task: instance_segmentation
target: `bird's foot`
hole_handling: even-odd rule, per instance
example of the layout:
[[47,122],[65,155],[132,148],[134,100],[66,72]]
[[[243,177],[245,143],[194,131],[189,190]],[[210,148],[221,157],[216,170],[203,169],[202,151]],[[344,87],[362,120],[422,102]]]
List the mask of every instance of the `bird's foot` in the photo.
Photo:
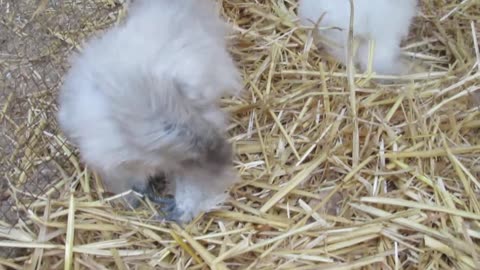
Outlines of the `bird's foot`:
[[153,203],[159,205],[161,205],[160,210],[161,213],[158,214],[156,218],[160,220],[164,220],[178,222],[183,213],[177,206],[175,198],[171,197],[165,197],[159,196],[148,191],[143,191],[139,189],[132,188],[132,190],[141,194]]
[[148,199],[155,203],[163,206],[160,209],[161,215],[158,216],[159,219],[170,221],[179,222],[180,218],[183,214],[183,210],[182,212],[177,206],[175,198],[169,197],[152,196]]

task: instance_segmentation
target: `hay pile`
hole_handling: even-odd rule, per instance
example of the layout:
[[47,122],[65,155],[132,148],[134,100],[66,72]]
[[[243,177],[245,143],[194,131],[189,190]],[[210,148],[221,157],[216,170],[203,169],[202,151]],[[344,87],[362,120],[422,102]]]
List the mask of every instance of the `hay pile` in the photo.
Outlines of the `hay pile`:
[[[295,1],[282,0],[258,1],[223,0],[223,13],[235,26],[233,53],[244,73],[246,94],[243,99],[225,100],[225,106],[233,115],[231,134],[237,153],[236,166],[243,180],[231,190],[231,199],[224,208],[199,217],[186,227],[158,223],[150,220],[153,214],[149,206],[133,211],[121,211],[110,206],[114,199],[104,197],[99,181],[89,170],[82,167],[73,146],[66,144],[54,121],[54,98],[66,66],[65,58],[85,37],[118,21],[125,11],[123,5],[110,0],[77,3],[42,1],[34,6],[22,6],[23,2],[3,1],[1,25],[21,39],[36,34],[41,41],[32,55],[22,54],[9,58],[16,50],[3,49],[0,62],[3,74],[11,75],[0,84],[6,90],[1,99],[2,141],[2,170],[9,187],[4,195],[22,219],[12,228],[4,221],[0,223],[0,248],[25,251],[9,258],[0,258],[0,268],[25,269],[97,269],[321,269],[480,269],[480,111],[480,55],[478,45],[480,33],[480,4],[477,0],[451,1],[423,0],[421,12],[404,47],[404,53],[417,63],[417,72],[410,76],[394,78],[394,84],[376,84],[376,74],[356,74],[350,84],[344,68],[313,46],[310,31],[298,27],[295,22]],[[31,183],[38,185],[43,182],[41,193],[26,188]],[[23,26],[20,18],[26,18],[31,21]]]

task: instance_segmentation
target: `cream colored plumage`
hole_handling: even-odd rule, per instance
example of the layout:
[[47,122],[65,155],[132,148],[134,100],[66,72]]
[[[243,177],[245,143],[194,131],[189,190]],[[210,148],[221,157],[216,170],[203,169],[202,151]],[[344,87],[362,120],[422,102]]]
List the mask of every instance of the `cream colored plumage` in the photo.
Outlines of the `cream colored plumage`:
[[107,189],[117,194],[133,188],[143,191],[147,189],[147,179],[164,172],[175,185],[175,206],[169,218],[186,222],[202,211],[207,211],[225,199],[225,191],[236,179],[231,162],[231,146],[224,136],[227,116],[218,105],[219,98],[224,95],[236,95],[241,89],[240,75],[226,48],[227,25],[219,17],[212,2],[208,0],[136,0],[132,6],[126,21],[89,41],[82,52],[72,59],[72,66],[67,75],[59,97],[59,122],[66,135],[79,147],[83,160],[101,174]]

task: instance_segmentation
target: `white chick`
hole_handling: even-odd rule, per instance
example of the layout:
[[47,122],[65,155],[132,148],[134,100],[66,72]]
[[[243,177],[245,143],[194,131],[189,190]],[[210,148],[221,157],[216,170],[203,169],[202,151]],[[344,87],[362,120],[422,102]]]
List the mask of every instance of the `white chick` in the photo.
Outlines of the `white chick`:
[[[400,61],[400,42],[408,35],[411,22],[416,13],[417,0],[354,0],[354,21],[353,26],[354,38],[359,44],[354,60],[360,67],[361,71],[366,71],[368,66],[370,49],[369,41],[373,41],[375,45],[373,54],[372,69],[379,74],[397,75],[407,73],[407,65]],[[347,61],[348,39],[350,20],[350,0],[299,0],[298,14],[302,24],[306,26],[313,26],[318,23],[320,37],[327,39],[324,46],[330,54],[340,62],[345,65]]]
[[[226,198],[225,190],[236,180],[232,164],[232,149],[225,137],[227,115],[218,104],[221,96],[238,94],[241,89],[241,76],[226,48],[227,25],[216,12],[214,3],[208,0],[135,0],[126,21],[91,40],[85,45],[82,53],[74,58],[60,93],[58,120],[67,137],[77,144],[84,162],[100,174],[108,191],[119,194],[132,189],[148,194],[148,180],[166,174],[168,180],[175,182],[174,205],[167,205],[169,219],[186,223],[200,212],[210,210]],[[158,198],[157,202],[167,202]]]

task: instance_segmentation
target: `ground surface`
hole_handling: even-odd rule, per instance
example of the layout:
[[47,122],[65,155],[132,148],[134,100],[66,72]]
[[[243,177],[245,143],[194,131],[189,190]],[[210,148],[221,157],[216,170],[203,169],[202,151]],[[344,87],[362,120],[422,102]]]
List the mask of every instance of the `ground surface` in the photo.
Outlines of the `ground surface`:
[[480,269],[480,157],[478,95],[480,87],[478,43],[480,7],[476,0],[454,1],[424,0],[410,36],[404,45],[404,56],[418,66],[412,76],[397,78],[389,85],[377,84],[372,74],[357,75],[354,85],[348,83],[345,69],[313,46],[310,31],[297,27],[295,19],[295,1],[221,1],[223,15],[235,25],[232,52],[245,76],[245,97],[225,100],[225,106],[232,114],[231,137],[236,146],[236,164],[242,181],[231,190],[231,200],[220,210],[201,216],[185,228],[148,220],[154,214],[148,206],[134,212],[111,207],[92,172],[82,166],[74,147],[64,141],[55,121],[55,99],[70,53],[78,49],[85,38],[114,24],[125,13],[122,4],[114,0],[58,1],[0,0],[0,217],[0,265],[17,269],[60,269],[71,263],[75,269],[299,269]]

